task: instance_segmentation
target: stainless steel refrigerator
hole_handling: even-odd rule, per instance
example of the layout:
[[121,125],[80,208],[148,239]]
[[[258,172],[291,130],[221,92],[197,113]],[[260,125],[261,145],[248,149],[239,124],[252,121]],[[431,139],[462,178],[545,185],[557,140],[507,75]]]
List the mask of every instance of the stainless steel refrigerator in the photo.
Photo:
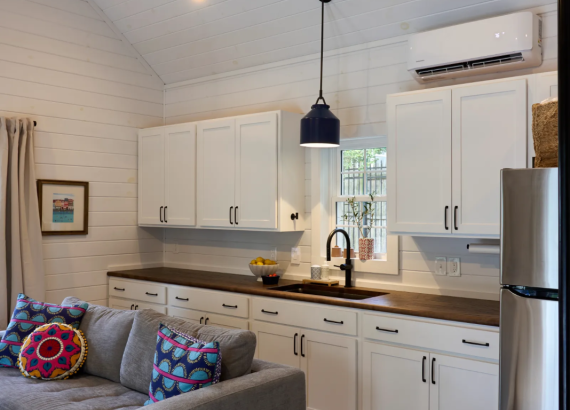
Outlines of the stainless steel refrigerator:
[[558,168],[542,169],[502,169],[501,222],[501,274],[500,365],[500,410],[558,410],[558,286]]

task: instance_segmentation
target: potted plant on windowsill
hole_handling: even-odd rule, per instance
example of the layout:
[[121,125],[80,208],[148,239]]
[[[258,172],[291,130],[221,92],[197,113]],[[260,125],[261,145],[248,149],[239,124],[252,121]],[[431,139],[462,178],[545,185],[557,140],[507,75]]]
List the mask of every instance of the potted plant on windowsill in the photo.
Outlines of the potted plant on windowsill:
[[369,194],[371,201],[362,203],[362,209],[356,197],[349,198],[347,202],[349,210],[342,218],[350,222],[351,222],[357,226],[359,233],[359,260],[370,260],[374,259],[374,238],[369,237],[371,233],[372,229],[370,228],[373,224],[375,215],[374,198],[375,193]]

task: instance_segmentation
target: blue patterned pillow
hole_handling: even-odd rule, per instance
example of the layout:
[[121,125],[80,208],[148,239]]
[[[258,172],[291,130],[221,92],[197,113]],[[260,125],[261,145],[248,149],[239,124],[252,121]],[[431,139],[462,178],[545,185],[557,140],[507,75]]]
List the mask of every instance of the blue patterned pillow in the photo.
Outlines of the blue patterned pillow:
[[14,312],[5,334],[0,342],[0,368],[5,367],[17,367],[17,363],[21,347],[25,338],[29,335],[38,327],[48,323],[60,323],[70,325],[77,330],[88,307],[87,303],[71,305],[58,305],[39,302],[22,294],[19,294]]
[[160,324],[157,339],[157,344],[154,359],[152,378],[149,390],[149,398],[145,405],[164,400],[187,392],[192,391],[218,383],[221,375],[221,354],[219,342],[206,343]]

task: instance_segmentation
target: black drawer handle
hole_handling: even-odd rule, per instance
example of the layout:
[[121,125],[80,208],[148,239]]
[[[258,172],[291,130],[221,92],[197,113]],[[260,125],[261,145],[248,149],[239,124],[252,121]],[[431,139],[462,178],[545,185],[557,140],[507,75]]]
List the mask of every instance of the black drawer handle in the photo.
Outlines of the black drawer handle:
[[206,318],[204,324],[207,325],[209,320],[209,318]]
[[237,309],[238,307],[238,305],[230,305],[224,304],[221,306],[228,308]]
[[162,212],[164,208],[164,206],[161,206],[160,209],[159,213],[160,217],[160,222],[163,223],[164,223],[164,221],[162,216]]
[[342,321],[335,321],[329,320],[325,318],[324,317],[324,321],[328,323],[339,324],[343,325],[345,323]]
[[167,210],[168,206],[165,206],[164,209],[164,222],[167,223],[168,223],[167,218]]
[[449,206],[446,206],[444,212],[444,218],[445,220],[444,225],[446,230],[449,230],[447,219],[448,217],[447,218]]
[[121,291],[125,291],[125,288],[120,288],[114,287],[114,290]]
[[426,383],[427,381],[425,377],[425,362],[427,358],[425,355],[422,360],[422,382]]
[[156,296],[154,297],[158,296],[158,293],[153,293],[145,292],[145,294],[151,296]]
[[303,347],[303,342],[305,338],[305,337],[304,333],[301,337],[300,343],[301,351],[301,356],[304,357],[305,357],[305,355]]
[[135,305],[134,310],[138,310],[138,306],[140,305]]
[[398,330],[396,329],[392,330],[390,329],[386,329],[378,327],[376,327],[376,330],[384,332],[387,332],[397,334],[398,332]]
[[462,343],[472,345],[480,346],[484,347],[488,347],[491,345],[488,343],[483,343],[468,341],[464,339],[463,338]]
[[431,374],[432,384],[436,385],[435,376],[435,369],[434,367],[436,359],[434,358],[433,357],[432,362]]
[[454,211],[454,226],[455,230],[458,230],[457,218],[458,210],[459,207],[457,206],[455,206]]
[[298,356],[297,347],[297,341],[298,333],[295,333],[294,338],[294,355],[297,356]]
[[181,298],[177,296],[174,298],[177,300],[185,301],[189,301],[189,298]]
[[200,324],[202,324],[202,322],[204,319],[204,317],[201,317],[200,320]]
[[278,315],[278,312],[273,312],[264,310],[263,308],[261,311],[262,312],[267,314]]
[[130,310],[133,310],[135,305],[133,303],[130,308]]

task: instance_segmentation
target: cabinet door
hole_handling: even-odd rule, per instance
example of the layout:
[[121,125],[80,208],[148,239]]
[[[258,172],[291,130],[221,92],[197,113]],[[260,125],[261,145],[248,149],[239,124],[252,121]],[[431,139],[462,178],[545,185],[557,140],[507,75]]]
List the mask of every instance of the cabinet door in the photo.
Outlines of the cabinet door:
[[497,410],[499,401],[499,365],[454,357],[432,354],[430,358],[430,372],[434,369],[430,381],[430,410]]
[[363,391],[363,410],[429,410],[429,372],[428,365],[429,353],[415,350],[400,348],[365,342],[363,346]]
[[205,319],[206,315],[204,312],[194,310],[184,309],[173,307],[169,307],[169,315],[173,317],[180,318],[196,324],[204,324]]
[[296,328],[278,325],[257,322],[253,322],[251,330],[256,334],[257,342],[256,357],[261,360],[286,365],[293,367],[300,368],[300,356],[299,352],[300,330]]
[[236,329],[249,330],[249,322],[246,320],[233,317],[214,314],[215,313],[205,312],[206,317],[204,324],[228,329]]
[[504,168],[526,168],[527,106],[527,90],[526,79],[462,87],[453,90],[453,169],[453,232],[461,234],[473,234],[498,237],[500,233],[500,170]]
[[447,89],[388,97],[388,132],[389,136],[387,166],[388,228],[391,232],[412,233],[425,233],[450,234],[451,220],[449,219],[451,204],[451,90]]
[[244,117],[236,120],[236,200],[237,214],[235,223],[238,228],[256,228],[277,229],[277,204],[278,200],[277,171],[277,152],[278,146],[277,123],[277,114],[271,113]]
[[139,157],[138,164],[139,168],[138,173],[139,178],[138,183],[138,212],[139,224],[144,225],[163,225],[162,220],[163,220],[162,213],[165,205],[164,190],[164,137],[162,128],[154,128],[139,131]]
[[165,203],[164,220],[166,224],[178,226],[194,226],[196,222],[196,124],[182,124],[165,128],[165,146],[166,156],[165,167]]
[[355,410],[357,406],[357,343],[355,339],[332,335],[328,333],[311,331],[302,331],[300,342],[301,368],[306,373],[307,393],[307,408],[314,410]]
[[197,176],[198,180],[198,222],[199,226],[222,227],[233,227],[235,215],[235,174],[236,170],[235,163],[235,121],[231,119],[202,122],[198,124]]

